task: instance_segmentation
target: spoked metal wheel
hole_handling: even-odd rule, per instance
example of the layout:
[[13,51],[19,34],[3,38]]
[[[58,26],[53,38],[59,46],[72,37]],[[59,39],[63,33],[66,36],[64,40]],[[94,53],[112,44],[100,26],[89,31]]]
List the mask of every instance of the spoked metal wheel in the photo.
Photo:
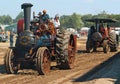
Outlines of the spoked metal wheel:
[[40,75],[44,75],[48,73],[50,70],[50,66],[51,62],[50,57],[50,53],[48,49],[49,48],[44,47],[40,47],[37,51],[36,56],[36,68],[38,72]]
[[68,49],[68,64],[69,68],[73,68],[74,67],[75,57],[76,50],[75,45],[75,41],[73,37],[71,37],[69,42]]
[[6,54],[5,57],[4,61],[6,72],[9,74],[16,74],[18,71],[18,64],[15,59],[14,52],[13,54],[13,49],[9,49]]

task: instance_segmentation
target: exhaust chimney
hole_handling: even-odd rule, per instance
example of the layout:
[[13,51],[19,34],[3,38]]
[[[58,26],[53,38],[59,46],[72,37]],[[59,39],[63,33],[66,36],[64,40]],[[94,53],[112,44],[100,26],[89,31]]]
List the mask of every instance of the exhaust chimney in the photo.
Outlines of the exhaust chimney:
[[23,30],[30,30],[30,23],[31,11],[31,7],[34,6],[30,3],[25,3],[21,5],[21,7],[24,11],[24,17],[25,29]]

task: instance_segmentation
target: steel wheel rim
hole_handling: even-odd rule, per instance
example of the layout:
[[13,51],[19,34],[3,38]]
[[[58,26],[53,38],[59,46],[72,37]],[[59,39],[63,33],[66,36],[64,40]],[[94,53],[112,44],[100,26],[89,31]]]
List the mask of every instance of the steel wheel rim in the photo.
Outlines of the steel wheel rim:
[[14,62],[14,55],[12,50],[10,53],[11,57],[10,55],[10,63],[9,61],[11,68],[12,66],[13,71],[17,72],[18,71],[18,67],[17,63]]
[[70,68],[73,68],[74,67],[75,55],[75,49],[74,42],[71,38],[69,46],[68,49],[69,47],[68,52],[68,61]]
[[44,73],[48,73],[50,70],[50,54],[48,50],[46,49],[43,53],[43,59],[42,64]]

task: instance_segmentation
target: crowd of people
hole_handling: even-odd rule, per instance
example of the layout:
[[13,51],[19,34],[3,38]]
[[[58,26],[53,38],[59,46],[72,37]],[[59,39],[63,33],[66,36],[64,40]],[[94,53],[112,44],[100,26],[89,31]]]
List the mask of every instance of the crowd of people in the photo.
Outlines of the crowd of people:
[[39,12],[38,16],[39,14],[39,21],[40,23],[44,23],[47,24],[50,20],[54,23],[54,27],[57,28],[59,28],[60,27],[59,14],[56,14],[54,18],[55,19],[50,19],[49,14],[48,15],[46,10],[41,11],[43,12]]

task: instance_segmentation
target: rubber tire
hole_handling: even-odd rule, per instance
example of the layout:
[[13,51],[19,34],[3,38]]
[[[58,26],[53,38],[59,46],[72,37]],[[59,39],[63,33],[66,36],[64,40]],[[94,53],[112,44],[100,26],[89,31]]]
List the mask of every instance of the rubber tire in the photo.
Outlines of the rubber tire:
[[116,47],[116,51],[118,51],[119,47],[119,35],[116,35],[116,45],[117,43]]
[[93,50],[93,45],[91,44],[93,44],[91,39],[88,38],[86,44],[86,49],[87,53],[89,53],[93,52],[94,48]]
[[15,74],[19,71],[17,70],[19,69],[13,70],[11,63],[10,64],[11,60],[10,60],[12,57],[13,52],[12,54],[13,50],[14,49],[9,49],[6,54],[5,57],[4,61],[5,69],[8,74]]
[[104,40],[103,43],[103,51],[104,53],[108,53],[109,51],[109,49],[108,40]]
[[110,51],[113,52],[117,51],[118,45],[117,46],[117,41],[115,32],[111,32],[109,35],[109,41]]
[[58,66],[60,69],[68,69],[72,68],[69,66],[68,55],[68,46],[69,38],[69,34],[66,33],[68,32],[63,32],[65,33],[58,33],[56,36],[56,49],[57,59],[56,57]]

